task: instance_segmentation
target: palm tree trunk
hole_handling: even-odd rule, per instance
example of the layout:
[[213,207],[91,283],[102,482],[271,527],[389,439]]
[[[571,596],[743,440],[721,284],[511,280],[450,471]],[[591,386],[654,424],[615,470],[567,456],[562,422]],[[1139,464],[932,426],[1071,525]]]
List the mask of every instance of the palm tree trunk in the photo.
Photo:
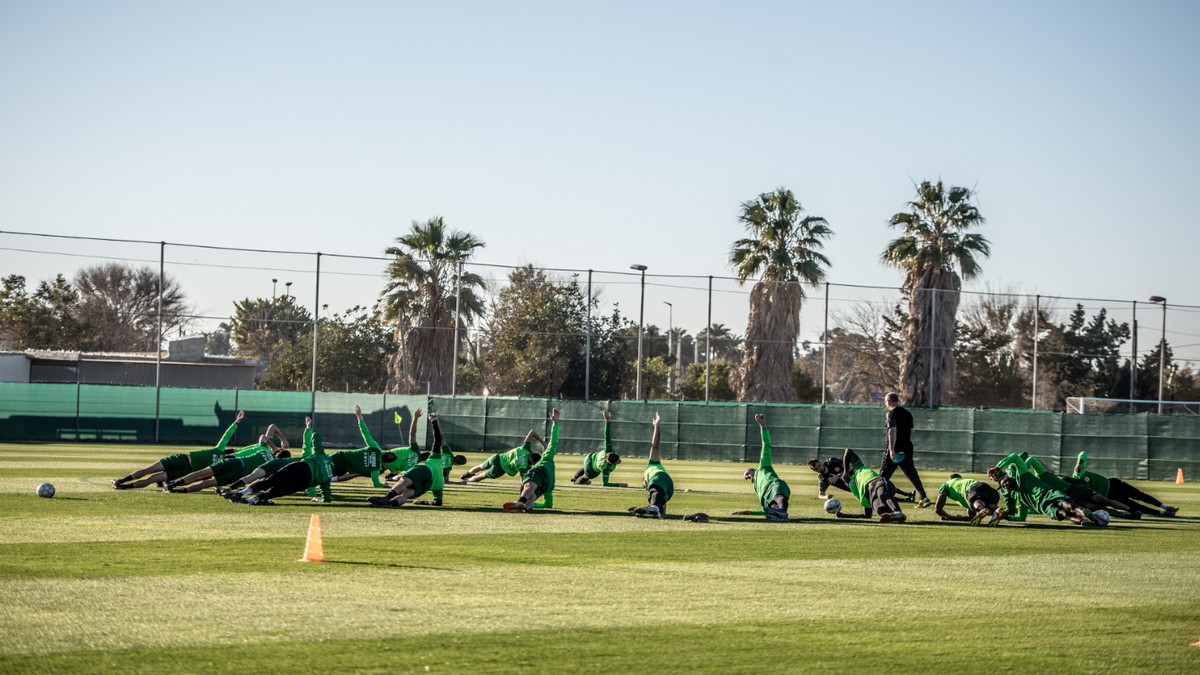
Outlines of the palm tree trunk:
[[955,376],[953,352],[957,311],[960,299],[961,280],[955,272],[926,268],[915,282],[909,285],[909,316],[904,333],[904,356],[901,374],[901,397],[906,405],[937,407],[953,388]]
[[762,281],[755,284],[750,294],[750,310],[745,341],[743,363],[731,372],[731,383],[740,401],[791,402],[796,399],[792,381],[795,342],[799,333],[799,314],[802,288],[796,283]]

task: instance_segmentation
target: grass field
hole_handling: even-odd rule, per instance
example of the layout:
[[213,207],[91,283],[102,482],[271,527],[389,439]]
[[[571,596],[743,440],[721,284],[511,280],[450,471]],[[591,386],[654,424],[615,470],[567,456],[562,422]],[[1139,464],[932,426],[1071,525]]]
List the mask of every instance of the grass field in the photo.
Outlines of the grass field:
[[[792,521],[783,524],[724,514],[758,505],[737,464],[668,462],[678,489],[667,520],[632,519],[624,509],[644,502],[642,490],[569,485],[579,457],[560,457],[555,511],[505,515],[497,506],[516,495],[515,478],[447,488],[445,508],[369,509],[363,498],[377,493],[365,479],[334,486],[335,503],[323,506],[288,497],[275,507],[235,506],[212,495],[110,490],[107,481],[178,449],[146,446],[0,444],[0,672],[603,672],[1200,672],[1200,545],[1200,490],[1193,484],[1138,484],[1181,510],[1181,518],[1115,522],[1106,530],[1086,530],[1041,519],[989,529],[939,522],[930,510],[909,509],[910,524],[900,526],[833,519],[820,509],[814,477],[805,467],[779,467],[793,489]],[[300,563],[309,516],[321,514],[327,563]],[[629,459],[613,479],[639,483],[640,463]],[[34,487],[45,480],[58,486],[55,499],[37,499]],[[699,510],[714,516],[710,524],[683,522],[680,515]],[[925,482],[935,488],[946,474],[928,473]]]

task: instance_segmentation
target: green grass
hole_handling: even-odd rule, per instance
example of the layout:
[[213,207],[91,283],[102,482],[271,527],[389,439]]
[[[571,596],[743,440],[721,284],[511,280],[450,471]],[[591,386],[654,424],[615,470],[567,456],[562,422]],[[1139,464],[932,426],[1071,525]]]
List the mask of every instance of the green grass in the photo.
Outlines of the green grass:
[[[336,503],[320,506],[289,497],[273,508],[236,507],[209,494],[169,495],[150,490],[115,492],[107,481],[175,450],[143,446],[0,444],[0,672],[310,672],[865,672],[1198,672],[1200,666],[1200,576],[1200,491],[1192,484],[1144,483],[1140,486],[1181,508],[1181,518],[1117,521],[1107,530],[1086,530],[1041,519],[990,529],[941,522],[928,510],[909,509],[910,525],[835,520],[822,512],[812,474],[804,467],[780,467],[793,489],[792,522],[779,524],[725,514],[757,503],[737,464],[669,462],[678,490],[666,521],[635,520],[624,509],[644,502],[642,490],[569,485],[579,457],[561,457],[556,511],[512,516],[497,509],[518,490],[514,478],[447,488],[447,508],[368,509],[362,498],[376,492],[365,479],[334,486]],[[321,514],[327,564],[299,564],[310,513]],[[638,461],[624,463],[613,479],[640,482]],[[50,501],[33,495],[39,482],[52,481],[60,492]],[[684,523],[679,516],[699,510],[714,516],[711,524]],[[925,482],[936,487],[945,474],[928,473]]]

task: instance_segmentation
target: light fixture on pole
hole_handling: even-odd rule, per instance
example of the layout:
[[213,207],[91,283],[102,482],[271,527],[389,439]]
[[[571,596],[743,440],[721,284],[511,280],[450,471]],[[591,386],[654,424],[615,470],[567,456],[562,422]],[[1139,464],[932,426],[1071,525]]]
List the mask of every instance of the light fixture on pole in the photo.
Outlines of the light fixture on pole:
[[1163,414],[1164,379],[1166,339],[1165,336],[1167,303],[1165,297],[1153,295],[1148,298],[1149,302],[1162,304],[1162,330],[1160,344],[1160,355],[1158,393],[1158,414]]
[[668,332],[668,353],[667,357],[668,375],[668,381],[667,386],[668,390],[668,394],[673,394],[674,376],[674,368],[672,358],[676,346],[673,343],[673,304],[670,302],[662,301],[669,309]]
[[285,295],[286,297],[290,297],[290,288],[293,282],[289,281],[285,283]]
[[276,291],[278,279],[273,277],[272,282],[273,285],[272,290],[272,299],[274,300],[276,297]]
[[629,268],[641,272],[641,278],[640,285],[641,287],[639,309],[638,358],[636,372],[636,388],[635,399],[642,399],[643,342],[645,279],[645,273],[648,268],[644,265],[636,264],[632,264]]

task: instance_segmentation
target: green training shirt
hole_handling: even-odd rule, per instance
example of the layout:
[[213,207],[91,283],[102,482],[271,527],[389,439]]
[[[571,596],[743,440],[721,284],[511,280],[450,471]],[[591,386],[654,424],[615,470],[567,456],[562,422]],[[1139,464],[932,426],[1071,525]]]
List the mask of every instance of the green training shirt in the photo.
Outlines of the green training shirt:
[[527,441],[520,446],[503,453],[498,454],[500,465],[505,474],[512,476],[527,471],[529,466],[531,451],[531,441]]
[[754,488],[764,509],[768,507],[777,495],[782,494],[790,496],[790,491],[786,483],[780,478],[773,468],[772,461],[772,448],[769,429],[763,428],[761,432],[762,448],[761,446],[759,468],[755,473],[753,480]]
[[1093,472],[1087,471],[1087,462],[1088,456],[1086,452],[1079,452],[1077,465],[1080,469],[1072,474],[1072,477],[1078,479],[1101,496],[1108,497],[1111,486],[1111,481],[1109,477],[1099,474]]
[[383,467],[390,472],[403,474],[418,464],[420,452],[418,443],[414,443],[406,448],[397,448],[391,451],[396,455],[396,460],[389,462],[383,464]]
[[938,492],[943,495],[959,504],[970,511],[974,509],[967,500],[966,493],[971,487],[979,481],[967,478],[957,478],[955,479],[949,479],[940,486]]
[[869,497],[866,493],[866,486],[872,481],[880,477],[880,474],[874,470],[864,465],[861,459],[856,461],[847,473],[846,481],[852,495],[859,501],[861,505],[867,508],[872,507]]

